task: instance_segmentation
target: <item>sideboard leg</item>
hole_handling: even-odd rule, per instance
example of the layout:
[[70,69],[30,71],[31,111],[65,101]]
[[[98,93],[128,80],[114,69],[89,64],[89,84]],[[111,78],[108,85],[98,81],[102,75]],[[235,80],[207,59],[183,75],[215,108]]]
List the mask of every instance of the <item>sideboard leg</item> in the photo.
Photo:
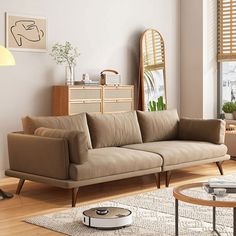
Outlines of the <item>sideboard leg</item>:
[[76,205],[78,195],[79,187],[75,187],[77,188],[73,188],[72,191],[72,207],[75,207]]
[[222,165],[223,162],[216,162],[216,164],[218,168],[221,175],[224,175]]
[[169,187],[169,185],[172,173],[171,171],[166,171],[165,176],[166,174],[165,179],[165,186],[168,187]]

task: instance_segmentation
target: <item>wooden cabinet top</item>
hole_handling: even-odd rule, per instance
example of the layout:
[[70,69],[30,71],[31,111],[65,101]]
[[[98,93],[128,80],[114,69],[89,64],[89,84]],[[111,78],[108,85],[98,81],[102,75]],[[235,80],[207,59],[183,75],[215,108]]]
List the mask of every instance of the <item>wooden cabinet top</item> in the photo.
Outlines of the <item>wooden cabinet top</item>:
[[130,87],[134,87],[134,85],[56,85],[52,87],[58,87],[67,88],[65,87],[72,88],[96,88],[100,87],[103,88],[101,87],[106,88],[117,88],[121,87],[119,88]]

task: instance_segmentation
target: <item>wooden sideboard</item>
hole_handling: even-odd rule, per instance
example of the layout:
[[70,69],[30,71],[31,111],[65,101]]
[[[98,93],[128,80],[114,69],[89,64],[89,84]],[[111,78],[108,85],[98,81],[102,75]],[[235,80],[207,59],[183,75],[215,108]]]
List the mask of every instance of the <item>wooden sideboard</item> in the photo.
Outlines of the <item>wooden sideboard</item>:
[[134,111],[134,86],[132,85],[119,86],[53,86],[52,110],[52,114],[57,116],[64,115],[71,115],[83,112],[100,113],[109,113],[129,111]]

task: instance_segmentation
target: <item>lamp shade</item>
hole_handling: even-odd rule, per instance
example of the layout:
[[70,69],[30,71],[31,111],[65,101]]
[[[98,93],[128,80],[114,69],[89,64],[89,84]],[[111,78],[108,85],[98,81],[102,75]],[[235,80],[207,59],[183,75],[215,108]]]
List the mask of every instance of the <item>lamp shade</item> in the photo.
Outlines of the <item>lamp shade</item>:
[[4,47],[0,45],[0,66],[11,66],[15,65],[15,60],[12,54],[9,50]]

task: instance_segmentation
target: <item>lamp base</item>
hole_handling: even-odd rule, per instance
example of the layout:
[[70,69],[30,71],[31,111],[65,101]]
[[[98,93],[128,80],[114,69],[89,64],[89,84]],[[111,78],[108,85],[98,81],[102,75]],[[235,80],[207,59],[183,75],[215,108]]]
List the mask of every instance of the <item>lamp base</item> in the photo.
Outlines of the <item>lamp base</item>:
[[13,194],[8,192],[4,192],[1,188],[0,190],[0,200],[8,199],[13,197]]

